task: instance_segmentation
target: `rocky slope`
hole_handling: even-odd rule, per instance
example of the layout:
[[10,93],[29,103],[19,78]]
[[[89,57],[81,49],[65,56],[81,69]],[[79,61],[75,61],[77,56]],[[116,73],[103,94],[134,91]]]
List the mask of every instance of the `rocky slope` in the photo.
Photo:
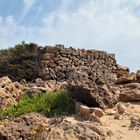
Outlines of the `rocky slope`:
[[[130,73],[119,78],[113,84],[109,85],[102,85],[106,90],[107,94],[104,94],[104,98],[109,96],[111,101],[115,99],[116,103],[113,103],[110,110],[106,105],[103,110],[96,107],[104,106],[101,102],[98,102],[97,106],[94,103],[95,106],[89,107],[80,102],[76,102],[76,107],[75,115],[71,116],[64,116],[56,118],[48,118],[42,114],[34,113],[27,114],[14,118],[5,119],[0,121],[0,139],[5,140],[5,139],[10,140],[26,139],[29,140],[38,140],[42,139],[51,140],[55,139],[58,140],[62,139],[63,140],[83,140],[81,139],[90,140],[98,140],[103,139],[110,140],[108,139],[117,140],[133,140],[131,139],[139,140],[140,134],[140,89],[139,76],[138,78],[139,72],[135,73]],[[21,81],[21,84],[17,82],[13,83],[11,81],[8,77],[4,77],[0,79],[1,91],[1,104],[5,107],[8,103],[12,104],[18,102],[22,93],[21,91],[27,91],[31,94],[36,94],[40,91],[54,91],[62,89],[67,89],[68,83],[52,81],[43,81],[37,78],[35,83],[28,83],[24,80]],[[90,92],[86,93],[87,90],[83,90],[83,87],[77,88],[79,85],[74,85],[75,89],[74,88],[73,94],[79,94],[75,97],[78,101],[82,101],[81,97],[86,99],[87,102],[91,100],[93,94]],[[88,86],[89,92],[91,90]],[[5,100],[7,103],[3,104]],[[9,102],[9,98],[12,99]],[[87,94],[91,94],[90,96]]]

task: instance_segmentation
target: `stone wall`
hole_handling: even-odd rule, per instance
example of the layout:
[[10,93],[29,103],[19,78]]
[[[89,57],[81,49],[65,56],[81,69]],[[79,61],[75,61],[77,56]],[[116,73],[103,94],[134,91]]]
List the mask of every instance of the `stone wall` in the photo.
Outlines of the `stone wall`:
[[65,48],[64,45],[57,45],[53,47],[51,46],[47,46],[43,48],[38,51],[38,69],[39,75],[42,79],[46,80],[51,79],[55,79],[60,81],[64,81],[70,78],[70,74],[71,76],[75,69],[82,67],[86,67],[86,70],[91,71],[87,73],[91,76],[95,81],[99,79],[100,78],[104,79],[105,82],[111,81],[117,74],[118,66],[116,62],[115,55],[102,51],[91,50],[79,49],[75,49],[71,47],[69,48]]

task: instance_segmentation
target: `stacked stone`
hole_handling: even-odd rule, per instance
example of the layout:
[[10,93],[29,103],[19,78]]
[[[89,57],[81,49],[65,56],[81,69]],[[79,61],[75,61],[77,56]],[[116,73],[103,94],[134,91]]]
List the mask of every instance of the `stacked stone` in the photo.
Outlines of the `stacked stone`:
[[128,67],[119,65],[117,67],[117,77],[120,77],[129,73],[129,71],[130,71]]
[[88,68],[89,74],[93,79],[93,76],[95,80],[101,78],[105,80],[103,81],[108,81],[112,79],[117,72],[117,66],[114,54],[109,54],[103,51],[90,50],[80,49],[75,49],[71,47],[69,48],[64,48],[64,45],[57,45],[53,47],[51,46],[47,46],[39,50],[38,65],[39,76],[45,80],[52,79],[63,81],[67,80],[74,70],[78,68],[79,67],[83,66],[87,68]]

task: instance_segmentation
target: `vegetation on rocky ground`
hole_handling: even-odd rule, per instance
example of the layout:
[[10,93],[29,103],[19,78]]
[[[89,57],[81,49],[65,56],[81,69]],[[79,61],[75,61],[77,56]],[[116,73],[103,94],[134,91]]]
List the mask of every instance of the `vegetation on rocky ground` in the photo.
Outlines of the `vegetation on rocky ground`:
[[37,50],[39,47],[37,44],[31,43],[30,44],[26,43],[23,40],[23,42],[7,49],[4,49],[0,50],[0,76],[8,76],[13,80],[15,81],[23,79],[30,80],[34,80],[32,79],[36,78],[37,74],[36,62]]
[[30,97],[29,95],[25,94],[23,95],[21,99],[16,106],[9,106],[4,110],[2,111],[1,109],[0,118],[2,119],[6,117],[16,117],[20,115],[32,112],[39,112],[44,113],[48,116],[52,116],[53,117],[61,115],[72,114],[74,110],[74,101],[70,96],[69,94],[64,91],[58,91],[60,92],[48,93],[42,93],[35,96]]

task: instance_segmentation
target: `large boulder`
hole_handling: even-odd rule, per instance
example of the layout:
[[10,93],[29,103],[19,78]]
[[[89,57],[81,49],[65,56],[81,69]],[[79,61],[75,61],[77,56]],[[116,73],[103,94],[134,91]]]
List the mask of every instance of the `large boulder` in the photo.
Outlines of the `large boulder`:
[[74,73],[70,76],[68,81],[67,82],[67,87],[66,85],[67,90],[73,98],[74,98],[78,101],[81,102],[86,105],[92,107],[100,107],[104,109],[104,108],[109,107],[113,107],[113,106],[116,102],[117,101],[115,95],[116,97],[116,93],[112,94],[112,90],[110,90],[110,87],[106,84],[105,83],[103,79],[99,77],[98,80],[96,77],[89,75],[90,72],[88,68],[86,67],[82,67],[78,69],[74,69],[76,70],[72,72]]

